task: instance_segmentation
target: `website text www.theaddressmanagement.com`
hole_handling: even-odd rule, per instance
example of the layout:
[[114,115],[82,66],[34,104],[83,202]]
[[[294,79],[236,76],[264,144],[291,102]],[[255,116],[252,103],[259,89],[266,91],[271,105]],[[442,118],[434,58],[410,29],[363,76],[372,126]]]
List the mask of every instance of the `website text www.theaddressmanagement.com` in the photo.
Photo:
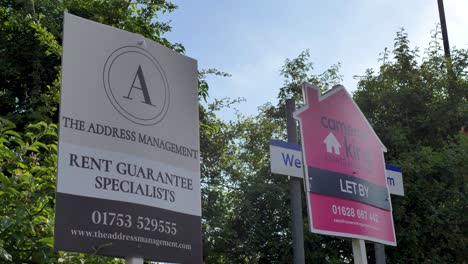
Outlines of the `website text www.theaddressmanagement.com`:
[[98,231],[92,231],[71,229],[71,235],[76,236],[94,238],[110,239],[115,240],[128,241],[149,244],[155,245],[157,247],[166,247],[183,249],[188,250],[192,249],[191,245],[177,242],[158,239],[149,238],[145,237],[131,235],[127,235],[121,232],[116,232],[110,233]]

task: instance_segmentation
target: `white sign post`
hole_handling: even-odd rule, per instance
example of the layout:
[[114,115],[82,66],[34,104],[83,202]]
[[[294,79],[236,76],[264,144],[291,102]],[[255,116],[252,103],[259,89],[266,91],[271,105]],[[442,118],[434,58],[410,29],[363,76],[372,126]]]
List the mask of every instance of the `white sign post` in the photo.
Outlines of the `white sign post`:
[[60,112],[59,157],[56,201],[55,248],[61,250],[124,257],[131,263],[142,263],[143,258],[157,261],[189,263],[202,263],[199,134],[197,88],[197,62],[138,35],[86,20],[69,14],[65,14],[62,71],[62,82]]

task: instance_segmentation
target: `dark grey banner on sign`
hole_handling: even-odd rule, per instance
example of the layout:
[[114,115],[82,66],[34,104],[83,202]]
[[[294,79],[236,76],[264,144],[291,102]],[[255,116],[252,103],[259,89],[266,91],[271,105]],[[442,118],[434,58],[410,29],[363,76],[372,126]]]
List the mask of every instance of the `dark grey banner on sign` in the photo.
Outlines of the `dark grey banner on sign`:
[[129,256],[141,257],[146,259],[158,261],[184,263],[202,263],[201,248],[201,217],[179,213],[167,210],[138,204],[59,193],[56,193],[55,245],[59,245],[55,250],[63,250],[120,257]]
[[388,191],[386,187],[378,185],[360,178],[340,173],[308,166],[308,170],[310,189],[311,192],[335,197],[352,200],[367,204],[386,210],[390,210],[390,205],[388,197]]

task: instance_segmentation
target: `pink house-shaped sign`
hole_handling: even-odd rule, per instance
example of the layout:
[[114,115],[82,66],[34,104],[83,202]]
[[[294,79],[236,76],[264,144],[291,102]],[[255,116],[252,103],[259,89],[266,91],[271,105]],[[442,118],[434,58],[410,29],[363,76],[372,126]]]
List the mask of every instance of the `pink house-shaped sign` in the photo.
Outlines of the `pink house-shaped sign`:
[[311,231],[315,233],[368,240],[390,245],[396,245],[390,197],[386,185],[384,158],[383,153],[386,149],[357,105],[343,86],[336,86],[321,96],[319,89],[306,83],[303,88],[305,106],[294,113],[295,118],[300,122],[306,185],[309,217]]

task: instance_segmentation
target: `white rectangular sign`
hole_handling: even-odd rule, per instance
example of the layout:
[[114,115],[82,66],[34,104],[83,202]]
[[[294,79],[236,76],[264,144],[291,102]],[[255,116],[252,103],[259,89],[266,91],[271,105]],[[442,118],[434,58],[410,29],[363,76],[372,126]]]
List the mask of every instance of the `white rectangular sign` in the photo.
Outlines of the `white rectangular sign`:
[[402,174],[401,167],[393,165],[387,164],[386,165],[386,170],[387,186],[389,190],[390,193],[393,194],[397,195],[404,196],[404,192]]
[[66,13],[64,28],[60,122],[55,241],[55,249],[115,256],[132,256],[167,262],[201,263],[201,210],[198,105],[197,86],[197,62],[139,35],[86,20]]
[[296,144],[289,143],[277,140],[270,140],[270,164],[271,172],[273,173],[292,176],[302,178],[304,174],[303,170],[302,161],[302,153],[300,145]]

